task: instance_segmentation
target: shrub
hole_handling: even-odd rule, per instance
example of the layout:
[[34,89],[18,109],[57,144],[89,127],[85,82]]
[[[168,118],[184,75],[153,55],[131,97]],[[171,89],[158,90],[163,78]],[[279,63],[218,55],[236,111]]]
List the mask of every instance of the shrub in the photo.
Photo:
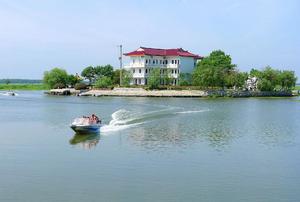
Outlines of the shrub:
[[68,80],[68,76],[67,72],[63,69],[58,68],[54,68],[54,69],[45,72],[43,80],[45,84],[49,86],[51,88],[59,87],[62,86],[66,86]]
[[148,78],[148,85],[150,89],[158,89],[158,88],[160,84],[161,75],[160,74],[160,69],[158,68],[153,68],[153,70],[152,68]]
[[106,88],[112,85],[112,81],[110,77],[104,76],[100,77],[95,83],[95,87],[98,88]]
[[78,90],[84,90],[88,88],[88,85],[84,83],[76,83],[75,85],[75,89]]
[[61,89],[66,87],[66,85],[62,83],[58,83],[54,84],[52,88],[57,89]]

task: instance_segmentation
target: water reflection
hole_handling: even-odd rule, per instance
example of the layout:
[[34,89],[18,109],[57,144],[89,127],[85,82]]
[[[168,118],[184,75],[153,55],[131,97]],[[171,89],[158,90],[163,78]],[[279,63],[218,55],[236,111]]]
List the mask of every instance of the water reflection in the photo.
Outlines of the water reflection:
[[75,134],[69,142],[72,145],[76,145],[81,147],[85,149],[91,149],[95,147],[99,142],[100,138],[100,134],[97,134],[93,133],[91,134]]

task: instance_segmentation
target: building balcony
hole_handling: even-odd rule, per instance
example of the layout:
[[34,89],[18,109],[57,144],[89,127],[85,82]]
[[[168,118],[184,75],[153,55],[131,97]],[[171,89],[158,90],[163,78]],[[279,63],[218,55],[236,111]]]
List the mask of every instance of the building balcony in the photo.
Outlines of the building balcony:
[[173,69],[172,68],[176,69],[180,68],[180,64],[153,64],[137,63],[131,63],[133,64],[125,65],[124,67],[125,69],[140,68],[169,68]]

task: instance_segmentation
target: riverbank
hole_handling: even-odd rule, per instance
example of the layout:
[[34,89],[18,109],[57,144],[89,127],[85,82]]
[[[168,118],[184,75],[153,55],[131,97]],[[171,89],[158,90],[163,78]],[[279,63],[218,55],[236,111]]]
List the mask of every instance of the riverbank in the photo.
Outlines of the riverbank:
[[53,89],[47,92],[47,94],[54,95],[65,95],[88,96],[94,96],[98,97],[105,96],[109,96],[132,97],[289,97],[293,96],[292,92],[278,91],[274,92],[266,91],[246,91],[224,90],[206,90],[208,91],[202,90],[146,90],[142,88],[114,88],[113,90],[103,89],[94,89],[86,91],[82,91],[73,89]]
[[43,84],[0,84],[0,90],[48,90],[47,86],[46,86]]

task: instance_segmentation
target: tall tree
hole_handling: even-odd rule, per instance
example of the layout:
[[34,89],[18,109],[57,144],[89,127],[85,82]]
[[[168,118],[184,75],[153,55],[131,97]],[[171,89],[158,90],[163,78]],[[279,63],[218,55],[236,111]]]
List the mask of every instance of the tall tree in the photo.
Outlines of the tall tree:
[[52,70],[44,72],[43,82],[51,88],[52,88],[56,85],[62,86],[66,86],[68,82],[68,76],[67,72],[63,69],[59,68],[53,68]]
[[110,65],[107,65],[103,66],[98,66],[94,67],[95,73],[97,78],[104,76],[112,78],[113,76],[113,67]]
[[204,87],[224,87],[225,85],[225,76],[235,69],[236,65],[232,64],[231,58],[230,55],[226,55],[223,51],[219,50],[218,50],[211,52],[209,56],[200,61],[194,71],[192,76],[193,80],[193,84],[196,85]]
[[159,87],[160,83],[161,76],[160,72],[160,68],[154,68],[152,69],[151,69],[148,79],[148,85],[150,89],[157,89]]
[[84,69],[83,70],[81,73],[81,76],[90,81],[88,82],[91,84],[93,83],[96,78],[96,72],[94,67],[90,66],[89,66]]

